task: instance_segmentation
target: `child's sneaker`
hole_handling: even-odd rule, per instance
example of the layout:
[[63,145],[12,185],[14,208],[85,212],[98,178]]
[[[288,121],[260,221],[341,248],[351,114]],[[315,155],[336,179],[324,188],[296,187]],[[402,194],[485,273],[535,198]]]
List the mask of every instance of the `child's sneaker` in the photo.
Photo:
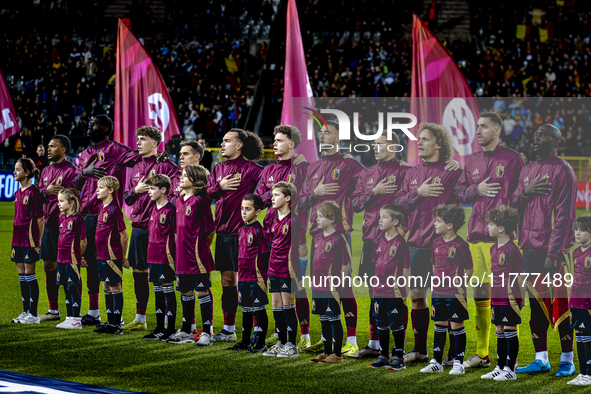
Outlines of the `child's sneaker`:
[[47,313],[41,316],[40,317],[40,321],[55,321],[60,320],[60,313],[52,313],[48,311]]
[[251,344],[245,344],[241,342],[237,342],[234,346],[228,348],[225,350],[236,351],[246,351],[249,349],[250,345]]
[[27,315],[27,312],[23,312],[16,317],[17,318],[12,319],[12,321],[11,322],[15,324],[20,324],[22,319]]
[[579,380],[580,380],[586,376],[587,375],[582,374],[580,374],[573,379],[567,382],[567,384],[572,385],[578,385]]
[[60,323],[55,326],[57,328],[65,328],[71,318],[72,317],[66,317],[64,321]]
[[508,367],[506,365],[501,374],[500,374],[493,379],[496,381],[503,381],[516,380],[516,373]]
[[420,370],[420,372],[425,373],[439,373],[444,371],[443,366],[440,364],[434,359],[432,359],[429,365]]
[[194,338],[193,334],[184,332],[180,328],[176,333],[172,335],[168,338],[167,343],[179,344],[194,343]]
[[213,344],[213,340],[211,335],[207,333],[203,332],[196,343],[196,346],[203,347],[207,346],[211,346]]
[[223,331],[221,331],[212,338],[213,342],[236,342],[236,333],[234,332],[230,332],[224,329],[221,330]]
[[299,357],[300,354],[298,349],[296,345],[292,344],[291,342],[287,342],[285,345],[277,355],[277,357],[282,358],[286,358]]
[[406,366],[404,361],[403,358],[397,357],[399,356],[395,356],[391,358],[390,366],[387,368],[390,370],[401,370],[406,369]]
[[388,368],[390,367],[390,362],[386,356],[380,355],[376,361],[369,366],[367,367],[371,369]]
[[320,362],[321,363],[330,364],[334,364],[343,363],[343,357],[341,356],[339,357],[337,356],[333,353]]
[[449,354],[448,355],[442,362],[442,364],[445,368],[445,366],[453,366],[454,364],[455,358],[453,355]]
[[23,318],[20,321],[21,324],[40,324],[40,319],[38,316],[34,316],[30,313],[26,313],[28,314]]
[[162,335],[162,334],[164,330],[158,329],[156,329],[151,333],[144,336],[143,335],[143,339],[152,340],[157,340],[161,339]]
[[111,325],[109,324],[106,329],[105,332],[105,334],[116,335],[122,335],[123,333],[122,327],[117,325]]
[[66,320],[65,325],[61,328],[68,329],[82,329],[81,317],[72,317],[68,320]]
[[481,376],[481,379],[494,379],[494,378],[502,373],[502,371],[499,367],[498,364],[493,371],[489,372],[488,373]]
[[310,359],[310,362],[317,363],[322,363],[328,356],[327,354],[323,353],[312,359]]
[[256,346],[252,346],[249,348],[249,352],[254,353],[263,353],[267,351],[268,349],[269,348],[265,345],[260,346],[262,347],[258,347],[255,345]]
[[170,337],[176,333],[176,331],[172,329],[167,328],[163,330],[159,339],[166,342]]
[[451,375],[458,375],[465,374],[465,371],[462,363],[458,360],[459,361],[454,361],[452,369],[449,373]]
[[263,353],[264,356],[272,357],[276,357],[281,351],[282,350],[284,345],[283,345],[279,342],[273,346]]

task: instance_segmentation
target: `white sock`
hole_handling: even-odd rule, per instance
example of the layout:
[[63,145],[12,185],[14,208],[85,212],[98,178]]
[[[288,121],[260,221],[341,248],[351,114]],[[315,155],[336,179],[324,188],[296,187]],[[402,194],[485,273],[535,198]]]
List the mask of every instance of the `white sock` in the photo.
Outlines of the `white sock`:
[[196,329],[196,325],[193,323],[191,326],[191,331],[195,331]]
[[349,342],[351,345],[356,346],[357,346],[356,336],[349,336],[348,338],[347,336],[347,341],[345,342]]
[[561,355],[560,361],[563,362],[567,362],[572,364],[574,360],[574,352],[572,351],[570,352],[562,352]]
[[59,314],[59,310],[55,310],[49,309],[49,313],[54,314]]
[[136,314],[135,321],[136,319],[136,322],[140,323],[144,323],[146,320],[146,315],[144,315]]
[[379,340],[370,340],[368,345],[369,347],[370,348],[375,350],[380,349]]
[[90,310],[89,309],[88,314],[91,316],[95,318],[98,318],[99,316],[99,310]]
[[307,338],[305,339],[310,340],[310,338],[309,334],[302,334],[302,336],[300,337]]
[[225,325],[224,324],[223,329],[231,333],[235,331],[235,325]]
[[548,363],[548,352],[546,351],[542,351],[540,352],[536,352],[535,355],[535,359],[537,360],[541,360],[544,364]]

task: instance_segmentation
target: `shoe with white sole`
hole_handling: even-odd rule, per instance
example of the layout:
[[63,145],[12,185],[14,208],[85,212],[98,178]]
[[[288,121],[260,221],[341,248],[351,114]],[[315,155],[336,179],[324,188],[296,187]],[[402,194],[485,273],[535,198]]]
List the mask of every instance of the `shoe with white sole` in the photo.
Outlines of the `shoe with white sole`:
[[60,313],[54,313],[48,312],[41,316],[40,317],[40,321],[55,321],[60,320]]
[[458,360],[459,361],[454,361],[453,366],[450,372],[448,373],[451,375],[458,375],[465,374],[465,370],[462,363]]
[[194,337],[192,333],[187,333],[179,329],[177,332],[169,337],[166,342],[168,343],[177,344],[181,344],[194,343]]
[[484,358],[482,358],[476,354],[475,354],[469,358],[465,361],[463,363],[464,368],[486,368],[490,367],[490,358],[491,357],[487,356]]
[[579,374],[573,379],[567,382],[567,384],[572,385],[578,385],[579,380],[583,379],[587,375]]
[[40,324],[40,319],[38,316],[34,316],[30,313],[26,313],[28,314],[22,319],[20,320],[21,324]]
[[296,345],[292,344],[291,342],[287,342],[285,345],[277,355],[278,358],[286,358],[299,357],[300,354],[298,349]]
[[200,336],[198,340],[195,345],[200,347],[211,346],[213,343],[212,337],[211,334],[210,334],[203,332]]
[[55,326],[57,328],[65,328],[65,327],[68,323],[71,318],[72,317],[66,317],[65,320]]
[[82,326],[81,317],[72,317],[68,320],[66,320],[65,325],[61,328],[68,329],[82,329]]
[[20,324],[22,319],[24,319],[28,312],[23,312],[16,317],[17,318],[12,319],[12,323],[16,324]]
[[516,373],[506,366],[503,370],[502,373],[494,378],[495,381],[503,381],[516,380]]
[[481,376],[481,379],[494,379],[494,378],[502,373],[502,370],[498,367],[500,366],[496,366],[494,370],[487,373]]
[[425,373],[439,373],[444,371],[443,366],[434,359],[432,359],[428,365],[422,369],[421,368],[420,372]]

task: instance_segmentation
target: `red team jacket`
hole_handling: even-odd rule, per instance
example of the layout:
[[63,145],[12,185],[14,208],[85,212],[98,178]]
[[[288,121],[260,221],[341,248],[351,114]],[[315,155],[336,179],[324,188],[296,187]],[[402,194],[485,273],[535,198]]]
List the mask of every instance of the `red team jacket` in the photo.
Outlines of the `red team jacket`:
[[[389,204],[394,204],[396,191],[391,195],[375,196],[371,190],[382,180],[386,178],[395,182],[400,187],[405,178],[407,171],[412,167],[406,167],[401,165],[395,157],[394,159],[387,162],[379,162],[372,167],[363,169],[357,180],[356,188],[353,194],[353,206],[354,212],[360,212],[365,210],[364,218],[362,227],[363,241],[368,242],[372,242],[379,237],[379,211],[382,206]],[[407,222],[405,213],[405,222],[402,227],[407,230]]]
[[[457,201],[453,192],[456,184],[461,175],[461,171],[446,171],[444,162],[441,160],[432,163],[428,162],[424,162],[420,165],[410,168],[406,173],[404,182],[400,191],[396,197],[396,205],[408,206],[409,218],[409,230],[408,243],[410,247],[418,249],[426,249],[430,248],[433,241],[436,237],[434,226],[435,219],[432,216],[432,212],[435,207],[440,204],[448,204]],[[428,178],[432,178],[430,182],[443,184],[444,190],[443,194],[437,198],[431,197],[424,198],[419,196],[417,192],[418,187]]]
[[[513,204],[523,210],[523,218],[520,230],[520,247],[524,250],[548,250],[548,258],[557,259],[558,254],[574,245],[574,232],[571,227],[576,217],[576,201],[578,186],[575,174],[571,166],[556,154],[545,160],[539,160],[525,166],[521,172],[519,185],[513,194]],[[551,193],[546,196],[535,196],[531,198],[524,197],[523,191],[538,175],[542,178],[546,178],[552,185]]]
[[[471,242],[479,242],[494,243],[495,239],[489,236],[488,225],[485,219],[487,213],[501,205],[509,205],[512,199],[513,194],[519,183],[519,176],[524,165],[520,154],[508,148],[504,147],[499,144],[494,151],[479,151],[474,153],[467,158],[462,174],[455,188],[455,194],[461,203],[466,204],[472,203],[472,210],[468,224],[469,228],[467,240]],[[501,189],[495,197],[482,197],[478,195],[478,185],[490,176],[488,183],[500,183]]]
[[47,187],[55,180],[54,184],[66,188],[76,187],[75,178],[76,180],[76,166],[64,159],[61,163],[55,163],[43,169],[40,179],[38,187],[44,199],[44,212],[45,226],[58,228],[60,211],[59,211],[57,195],[51,195],[47,194]]
[[[242,157],[231,160],[227,160],[214,166],[212,173],[209,176],[207,186],[207,195],[210,199],[215,200],[215,223],[216,233],[225,235],[232,234],[237,234],[239,229],[244,225],[241,215],[240,209],[242,198],[246,195],[254,192],[256,186],[260,179],[262,167],[254,162],[248,161]],[[241,181],[240,186],[237,190],[225,191],[221,189],[220,182],[226,175],[231,175],[235,177],[240,177]]]
[[[156,204],[150,198],[148,192],[140,194],[135,194],[135,188],[141,179],[146,180],[157,174],[163,174],[168,176],[171,180],[173,185],[177,183],[180,176],[180,172],[177,166],[171,161],[167,160],[157,163],[156,155],[147,158],[143,158],[133,167],[131,177],[128,178],[124,196],[125,203],[129,206],[133,207],[131,211],[130,217],[132,221],[132,229],[148,230],[152,207]],[[173,195],[172,184],[168,194],[170,199]]]
[[[342,224],[337,227],[337,232],[344,233],[352,233],[353,217],[354,214],[352,200],[352,194],[355,189],[357,176],[364,167],[360,163],[353,159],[345,159],[342,153],[338,152],[332,155],[325,155],[319,160],[311,164],[308,169],[300,203],[300,209],[310,209],[310,221],[311,225],[310,234],[315,235],[322,231],[317,227],[316,218],[317,218],[316,207],[324,201],[334,201],[340,206],[343,220]],[[313,196],[313,191],[324,177],[324,184],[337,183],[340,185],[339,193],[333,195],[318,197]]]

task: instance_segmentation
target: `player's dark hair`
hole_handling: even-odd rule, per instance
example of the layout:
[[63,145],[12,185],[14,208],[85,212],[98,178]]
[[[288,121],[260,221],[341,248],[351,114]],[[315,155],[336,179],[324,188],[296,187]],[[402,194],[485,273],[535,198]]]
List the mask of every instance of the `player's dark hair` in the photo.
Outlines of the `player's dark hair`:
[[100,127],[103,128],[105,134],[108,136],[113,132],[113,122],[108,116],[104,115],[98,115],[93,118],[93,120],[96,120]]
[[405,216],[403,211],[401,207],[393,204],[389,204],[382,206],[380,209],[385,211],[386,212],[391,216],[392,220],[398,220],[399,222],[398,226],[401,226]]
[[392,132],[392,138],[388,139],[387,137],[387,133],[385,130],[382,135],[383,137],[384,135],[387,139],[387,142],[391,145],[400,145],[400,140],[398,135],[396,132]]
[[150,178],[145,181],[145,184],[149,186],[153,186],[159,188],[165,188],[166,190],[167,195],[170,191],[172,183],[171,179],[166,175],[164,174],[156,174]]
[[193,190],[195,195],[201,195],[205,194],[209,172],[206,168],[200,165],[192,164],[188,165],[183,169],[186,175],[193,186]]
[[155,140],[159,145],[162,140],[162,135],[160,131],[160,130],[155,127],[151,126],[143,126],[136,130],[136,136],[145,136],[154,140]]
[[253,194],[248,194],[242,198],[243,201],[251,201],[253,202],[253,206],[255,210],[260,210],[264,209],[264,203],[261,197],[257,195]]
[[335,228],[337,225],[342,223],[342,215],[340,209],[338,205],[335,201],[325,201],[320,203],[316,209],[319,212],[326,218],[332,221]]
[[240,129],[234,128],[229,130],[229,132],[237,133],[237,139],[243,143],[242,156],[247,160],[252,161],[256,161],[261,160],[264,156],[264,145],[260,137],[252,132]]
[[60,141],[60,143],[65,149],[65,153],[68,153],[71,147],[71,142],[69,138],[65,136],[60,134],[57,134],[50,138],[53,139]]
[[27,179],[35,178],[35,184],[39,183],[40,170],[36,167],[34,162],[30,159],[26,158],[21,158],[17,160],[17,163],[21,163],[23,170],[28,174],[26,175]]
[[77,189],[73,188],[66,188],[59,191],[58,195],[62,195],[71,205],[72,203],[72,208],[75,214],[79,212],[81,204],[80,205],[79,193]]
[[279,125],[275,126],[273,134],[274,136],[279,133],[286,135],[294,144],[294,148],[297,148],[301,144],[302,140],[301,133],[297,127],[289,125]]
[[590,232],[591,234],[591,214],[584,214],[576,218],[576,219],[573,224],[573,231],[577,230],[582,231]]
[[284,196],[288,197],[289,195],[290,199],[289,205],[291,206],[297,196],[297,191],[295,185],[282,181],[281,182],[277,182],[274,186],[273,184],[272,190],[278,189]]
[[200,160],[203,159],[204,155],[204,150],[203,146],[199,143],[195,141],[184,141],[180,143],[181,148],[187,146],[191,147],[193,155],[197,155],[198,154],[200,158]]
[[105,176],[101,178],[97,181],[97,186],[103,186],[108,188],[113,189],[113,191],[112,195],[114,196],[118,191],[120,187],[120,183],[118,179],[116,177],[110,176]]
[[509,235],[510,234],[517,229],[520,219],[519,212],[515,208],[502,205],[488,212],[485,220],[499,227],[503,226],[505,230],[505,234]]
[[458,233],[458,231],[465,223],[465,210],[461,205],[457,204],[441,204],[434,208],[432,214],[433,218],[437,218],[441,219],[444,223],[448,224],[452,224],[454,232]]
[[326,126],[332,126],[337,130],[335,131],[339,132],[339,123],[337,121],[333,120],[327,120],[326,122]]
[[446,162],[451,159],[454,155],[453,141],[449,132],[446,128],[440,125],[433,123],[424,122],[419,125],[418,136],[422,131],[427,130],[433,135],[436,141],[436,144],[440,146],[439,154],[442,161]]
[[498,113],[494,112],[484,112],[480,114],[480,118],[486,118],[498,126],[502,129],[503,123],[502,119]]

